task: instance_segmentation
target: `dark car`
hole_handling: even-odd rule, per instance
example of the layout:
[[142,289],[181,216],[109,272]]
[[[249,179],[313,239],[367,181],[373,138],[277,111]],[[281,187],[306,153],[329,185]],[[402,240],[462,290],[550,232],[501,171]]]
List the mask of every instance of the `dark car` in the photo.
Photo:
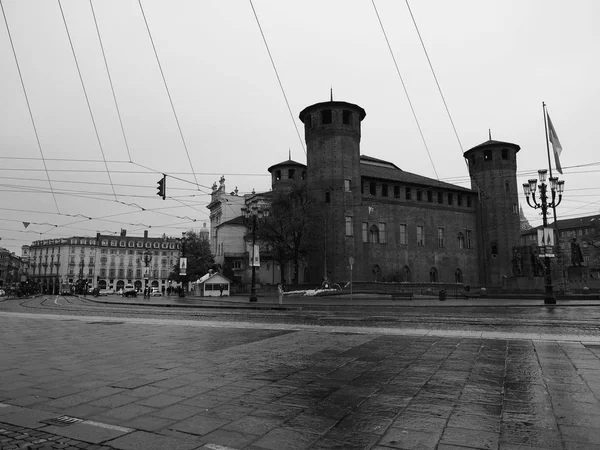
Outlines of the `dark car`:
[[135,285],[130,284],[128,284],[123,288],[122,295],[124,297],[137,297],[137,291],[134,286]]

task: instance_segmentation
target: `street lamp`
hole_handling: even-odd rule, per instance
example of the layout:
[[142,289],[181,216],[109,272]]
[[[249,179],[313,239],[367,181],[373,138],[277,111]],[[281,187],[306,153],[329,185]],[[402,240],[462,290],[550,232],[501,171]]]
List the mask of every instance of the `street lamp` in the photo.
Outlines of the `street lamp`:
[[149,277],[149,271],[148,267],[152,259],[153,255],[151,251],[147,250],[143,253],[143,261],[145,265],[144,284],[144,298],[146,298],[148,285]]
[[78,284],[79,294],[82,294],[84,290],[83,274],[84,264],[84,260],[82,259],[79,264],[80,269],[79,272],[79,279]]
[[[564,181],[554,177],[549,177],[551,196],[551,200],[548,202],[548,196],[546,180],[547,174],[547,169],[540,169],[538,172],[540,181],[539,188],[540,202],[537,201],[535,195],[538,179],[531,179],[526,183],[522,184],[528,205],[534,209],[541,209],[543,221],[543,227],[547,229],[548,223],[547,216],[548,208],[556,208],[561,202],[564,189]],[[550,256],[545,256],[545,293],[544,304],[555,304],[556,302],[553,291],[550,261]],[[555,198],[558,192],[558,199]],[[530,194],[532,200],[530,203]]]
[[263,215],[263,211],[257,206],[253,206],[249,208],[243,208],[242,210],[244,217],[247,222],[251,220],[252,228],[251,270],[252,270],[251,283],[250,302],[257,302],[256,287],[256,273],[255,258],[256,236],[257,219],[262,219]]

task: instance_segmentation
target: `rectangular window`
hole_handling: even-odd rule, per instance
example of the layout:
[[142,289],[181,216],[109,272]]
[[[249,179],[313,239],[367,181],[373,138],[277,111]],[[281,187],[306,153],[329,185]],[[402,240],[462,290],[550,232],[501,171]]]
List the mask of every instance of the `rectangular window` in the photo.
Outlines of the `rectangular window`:
[[462,206],[462,196],[461,194],[457,194],[457,204],[458,206]]
[[347,216],[345,217],[346,231],[346,236],[353,236],[353,223],[352,218],[351,216]]
[[448,193],[448,205],[452,205],[453,203],[453,195],[452,193]]
[[424,227],[422,226],[417,226],[417,246],[421,246],[420,247],[424,246]]
[[349,179],[345,179],[344,182],[344,188],[346,192],[350,192],[351,190],[351,180]]
[[394,186],[394,198],[400,198],[400,186]]
[[443,202],[443,194],[442,192],[438,192],[437,195],[437,200],[439,204],[442,204]]
[[101,268],[100,271],[100,276],[101,278],[105,278],[106,276],[106,268]]
[[366,243],[367,241],[368,243],[368,224],[367,222],[363,222],[362,225],[362,241]]
[[330,192],[325,192],[325,203],[330,203],[331,199]]
[[381,222],[379,224],[379,242],[382,243],[386,243],[386,224]]
[[322,124],[328,124],[332,123],[332,112],[330,109],[326,109],[321,112],[322,122]]
[[466,230],[466,248],[470,249],[471,247],[472,249],[472,231],[470,230]]
[[369,185],[369,191],[370,195],[375,196],[376,194],[376,183],[374,182],[370,182]]
[[290,179],[294,179],[295,171],[295,169],[289,169],[288,172],[288,178]]
[[422,201],[422,192],[421,190],[417,190],[416,195],[417,202],[418,201]]
[[438,247],[442,248],[445,246],[444,239],[444,228],[438,228]]
[[135,271],[135,277],[139,279],[140,278],[142,277],[142,269],[140,268],[136,268]]
[[431,203],[432,201],[433,203],[433,192],[431,191],[427,191],[427,201]]
[[343,124],[350,124],[350,123],[352,112],[348,110],[343,110],[342,116],[342,120]]
[[409,187],[408,186],[405,190],[405,199],[407,200],[411,200],[411,188]]
[[467,196],[467,207],[469,207],[469,209],[472,205],[472,201],[471,196]]
[[383,184],[382,187],[382,196],[384,197],[388,197],[388,186],[387,184]]
[[400,229],[399,227],[400,234],[399,239],[400,245],[407,245],[407,225],[405,224],[400,224]]

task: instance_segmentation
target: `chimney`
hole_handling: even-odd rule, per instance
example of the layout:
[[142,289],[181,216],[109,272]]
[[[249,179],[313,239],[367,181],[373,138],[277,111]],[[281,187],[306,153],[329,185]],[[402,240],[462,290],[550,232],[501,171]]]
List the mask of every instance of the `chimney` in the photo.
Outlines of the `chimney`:
[[127,233],[126,229],[121,229],[120,235],[121,237],[125,237],[126,235],[126,231]]
[[144,238],[148,238],[148,230],[144,230]]

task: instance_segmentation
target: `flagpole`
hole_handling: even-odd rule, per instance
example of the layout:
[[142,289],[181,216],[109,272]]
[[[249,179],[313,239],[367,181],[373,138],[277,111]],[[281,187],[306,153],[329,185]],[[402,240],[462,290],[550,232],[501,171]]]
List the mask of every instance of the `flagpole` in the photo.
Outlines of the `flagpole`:
[[[566,289],[566,285],[565,281],[566,279],[564,271],[564,261],[562,252],[560,248],[559,231],[557,220],[556,206],[553,204],[552,206],[554,223],[555,237],[555,245],[558,250],[558,252],[561,256],[560,267],[561,265],[561,283],[564,291]],[[548,163],[549,171],[549,179],[553,177],[552,170],[552,166],[551,162],[547,120],[548,116],[545,102],[542,102],[543,110],[544,121],[545,131],[545,138],[546,142]]]

